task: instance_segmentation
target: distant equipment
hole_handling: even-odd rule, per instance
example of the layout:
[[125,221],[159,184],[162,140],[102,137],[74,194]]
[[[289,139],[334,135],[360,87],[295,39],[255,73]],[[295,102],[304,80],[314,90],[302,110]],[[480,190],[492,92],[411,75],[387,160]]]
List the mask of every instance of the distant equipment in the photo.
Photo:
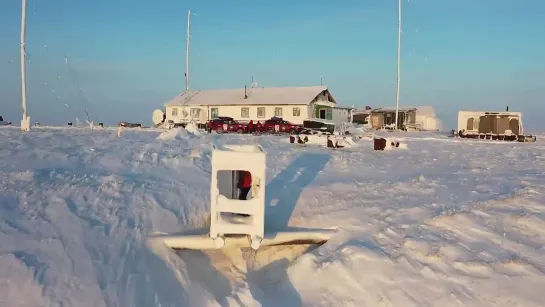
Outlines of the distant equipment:
[[1,115],[0,117],[0,126],[6,126],[11,125],[11,122],[4,121],[3,117]]
[[152,121],[154,126],[157,126],[163,123],[165,119],[165,113],[161,110],[157,109],[153,111],[152,116]]

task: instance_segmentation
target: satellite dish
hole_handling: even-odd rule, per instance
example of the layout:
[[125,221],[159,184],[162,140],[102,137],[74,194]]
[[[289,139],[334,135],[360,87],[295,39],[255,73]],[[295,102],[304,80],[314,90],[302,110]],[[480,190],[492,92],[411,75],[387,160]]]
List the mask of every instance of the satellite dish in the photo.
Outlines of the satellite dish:
[[163,123],[164,118],[164,114],[162,110],[157,109],[153,111],[152,116],[152,121],[154,125],[158,125],[162,123]]

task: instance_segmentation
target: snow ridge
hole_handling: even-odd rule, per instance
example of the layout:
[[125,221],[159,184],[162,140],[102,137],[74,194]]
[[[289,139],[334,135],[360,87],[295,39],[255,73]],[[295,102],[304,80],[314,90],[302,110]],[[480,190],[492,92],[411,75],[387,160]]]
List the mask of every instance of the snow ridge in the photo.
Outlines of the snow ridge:
[[[522,144],[454,140],[435,133],[387,133],[408,146],[406,150],[372,151],[372,139],[362,139],[356,147],[345,150],[333,150],[319,146],[298,147],[272,136],[208,135],[157,140],[162,131],[147,132],[126,130],[119,139],[114,130],[56,129],[41,128],[27,134],[11,129],[0,129],[0,181],[0,306],[373,306],[540,306],[545,299],[545,210],[545,143]],[[287,226],[320,227],[341,226],[341,230],[332,240],[320,247],[308,246],[269,247],[256,254],[249,250],[204,252],[192,251],[179,252],[145,243],[146,236],[154,232],[176,232],[206,225],[208,215],[211,143],[261,144],[267,152],[267,227],[280,229]]]

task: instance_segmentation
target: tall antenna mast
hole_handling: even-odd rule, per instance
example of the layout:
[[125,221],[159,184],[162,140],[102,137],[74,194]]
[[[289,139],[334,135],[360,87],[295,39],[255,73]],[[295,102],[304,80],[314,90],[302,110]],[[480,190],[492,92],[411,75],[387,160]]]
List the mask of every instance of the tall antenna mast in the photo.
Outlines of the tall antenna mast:
[[399,109],[400,93],[400,76],[401,68],[400,70],[401,56],[401,36],[402,32],[401,28],[402,16],[402,6],[401,1],[403,0],[398,0],[398,44],[397,67],[397,80],[396,99],[396,103],[395,126],[395,130],[399,129],[398,128]]
[[30,131],[30,118],[27,114],[26,79],[26,56],[25,47],[26,25],[26,0],[22,0],[21,30],[21,42],[20,48],[21,56],[20,54],[21,60],[21,81],[22,107],[23,115],[22,113],[21,130],[24,131]]
[[191,15],[190,10],[188,10],[187,23],[186,45],[186,71],[185,76],[186,82],[186,86],[185,90],[188,91],[189,89],[189,62],[190,42],[190,17]]

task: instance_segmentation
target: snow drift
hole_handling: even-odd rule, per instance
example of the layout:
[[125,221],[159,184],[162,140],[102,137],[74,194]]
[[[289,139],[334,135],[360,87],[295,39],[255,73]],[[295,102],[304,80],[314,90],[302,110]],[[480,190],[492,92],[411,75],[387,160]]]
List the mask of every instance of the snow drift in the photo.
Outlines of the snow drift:
[[157,138],[157,140],[169,141],[172,140],[183,140],[196,137],[201,137],[202,134],[195,125],[189,124],[184,128],[174,128],[163,131]]
[[[5,141],[0,150],[0,306],[8,306],[423,306],[542,306],[545,298],[545,216],[545,144],[540,139],[534,144],[500,144],[454,140],[438,134],[401,134],[411,150],[392,151],[387,155],[373,151],[371,140],[349,152],[315,146],[302,147],[280,141],[276,136],[206,135],[181,142],[165,142],[156,139],[160,132],[131,131],[118,138],[112,130],[41,129],[24,134],[16,129],[0,129],[0,138]],[[255,255],[246,250],[203,252],[178,252],[159,246],[149,246],[144,243],[147,235],[154,232],[175,232],[199,227],[207,222],[209,201],[209,147],[211,143],[261,144],[267,152],[267,227],[325,227],[342,224],[344,230],[323,246],[272,247]]]

